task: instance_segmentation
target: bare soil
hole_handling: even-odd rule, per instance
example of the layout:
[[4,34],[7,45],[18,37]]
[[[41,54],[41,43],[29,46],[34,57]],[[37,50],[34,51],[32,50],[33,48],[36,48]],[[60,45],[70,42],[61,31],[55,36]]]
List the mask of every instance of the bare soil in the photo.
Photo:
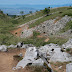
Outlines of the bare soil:
[[19,61],[14,60],[13,57],[15,55],[19,55],[17,54],[22,53],[24,56],[25,52],[25,49],[9,49],[8,52],[0,52],[0,72],[15,72],[17,71],[13,71],[12,68],[15,67],[18,62]]

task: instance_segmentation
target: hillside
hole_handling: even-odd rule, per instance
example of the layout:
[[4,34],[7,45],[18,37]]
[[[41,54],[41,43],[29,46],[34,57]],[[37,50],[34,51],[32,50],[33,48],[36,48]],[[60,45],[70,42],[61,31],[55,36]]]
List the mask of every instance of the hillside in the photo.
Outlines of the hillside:
[[0,62],[1,62],[0,64],[1,72],[34,72],[64,72],[68,72],[72,71],[72,7],[60,7],[58,8],[51,8],[49,14],[45,14],[44,11],[45,10],[38,11],[34,13],[20,16],[11,16],[7,15],[0,11],[0,59],[1,57]]
[[[66,15],[71,16],[72,16],[72,12],[71,14],[72,10],[72,8],[70,7],[60,7],[62,8],[51,9],[50,14],[52,14],[46,17],[44,17],[45,13],[44,15],[43,11],[37,12],[31,15],[26,16],[23,20],[21,16],[16,18],[19,18],[17,19],[11,18],[5,15],[6,17],[7,18],[3,17],[0,17],[0,26],[1,27],[0,30],[1,28],[0,33],[1,40],[0,38],[0,43],[3,44],[2,42],[4,42],[4,44],[10,45],[11,44],[15,44],[20,41],[24,41],[25,42],[27,43],[28,41],[28,44],[30,40],[30,44],[31,42],[32,44],[33,38],[30,38],[31,40],[28,39],[27,42],[26,42],[26,38],[25,40],[23,36],[25,35],[22,36],[21,34],[23,30],[23,25],[27,27],[24,28],[29,29],[33,30],[30,28],[32,28],[39,25],[39,24],[43,24],[43,22],[51,19],[55,19],[57,19],[55,21],[56,22],[64,16]],[[19,29],[17,34],[14,33],[18,30],[15,31],[14,29],[18,29],[19,26]],[[30,33],[30,30],[26,30],[26,32],[29,31],[28,33],[33,34],[33,32]],[[40,37],[39,40],[41,40],[43,41],[45,38],[44,37],[41,39]],[[38,40],[39,39],[35,37],[34,39]],[[22,38],[19,37],[21,35]],[[60,18],[56,18],[58,19],[55,18],[58,17]],[[53,38],[55,36],[54,34]],[[14,40],[14,42],[11,41]],[[10,33],[13,32],[12,34]],[[26,33],[25,34],[26,36]],[[13,34],[15,35],[12,35]],[[18,36],[17,35],[18,33]],[[36,45],[36,42],[35,43]]]

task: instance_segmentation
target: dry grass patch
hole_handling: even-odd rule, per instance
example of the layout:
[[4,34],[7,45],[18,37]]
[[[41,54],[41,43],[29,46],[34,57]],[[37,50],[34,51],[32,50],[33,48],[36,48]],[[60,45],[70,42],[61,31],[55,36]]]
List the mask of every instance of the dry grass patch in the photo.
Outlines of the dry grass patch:
[[[51,62],[51,65],[54,71],[55,72],[66,72],[66,64],[71,63],[69,62],[62,62],[64,63],[60,62],[56,62],[56,63]],[[61,67],[61,68],[60,69],[60,67]]]

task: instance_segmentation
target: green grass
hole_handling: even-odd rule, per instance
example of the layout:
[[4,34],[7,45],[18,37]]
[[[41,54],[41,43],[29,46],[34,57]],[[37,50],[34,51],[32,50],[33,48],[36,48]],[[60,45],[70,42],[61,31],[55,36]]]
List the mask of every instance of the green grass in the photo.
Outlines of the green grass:
[[56,44],[61,45],[67,42],[69,40],[64,38],[58,37],[50,37],[50,41],[49,39],[48,44],[51,43],[52,43]]
[[[34,23],[30,24],[29,27],[30,28],[34,27],[42,23],[47,20],[52,19],[53,19],[59,16],[60,17],[62,17],[66,15],[71,16],[72,16],[72,9],[69,9],[64,7],[62,8],[53,9],[50,13],[52,12],[53,14],[54,11],[58,13],[55,13],[55,14],[45,17],[44,17],[38,20]],[[57,11],[58,11],[59,12],[57,12]],[[60,13],[61,12],[63,13]]]
[[64,15],[72,16],[72,9],[69,9],[67,10],[61,15],[66,16]]
[[38,20],[34,23],[30,24],[29,27],[30,28],[34,27],[42,23],[47,20],[52,19],[53,19],[59,15],[61,14],[57,13],[46,17],[44,17]]
[[70,50],[70,48],[66,49],[67,52],[71,51]]
[[72,55],[72,48],[68,48],[67,50],[66,48],[66,52]]
[[71,21],[69,22],[68,22],[64,28],[60,31],[61,33],[65,32],[70,29],[72,29],[72,21]]
[[[40,34],[35,32],[34,31],[34,36],[30,38],[24,39],[18,38],[20,37],[13,36],[10,32],[10,31],[15,29],[17,26],[25,23],[31,20],[35,19],[39,17],[44,16],[43,11],[40,11],[39,13],[38,11],[36,15],[28,16],[30,17],[25,17],[25,19],[22,19],[21,15],[20,18],[21,19],[15,20],[13,19],[15,18],[11,18],[5,15],[6,14],[1,14],[0,12],[0,44],[7,44],[5,45],[16,44],[18,42],[23,41],[28,44],[34,44],[35,46],[39,46],[47,44],[52,42],[55,43],[59,42],[57,43],[60,44],[61,44],[65,42],[65,39],[64,42],[61,38],[61,40],[59,39],[55,39],[51,38],[52,39],[48,42],[44,42],[45,38],[37,38],[36,36]],[[65,14],[69,12],[70,14],[72,10],[72,8],[70,7],[60,7],[62,8],[52,9],[51,9],[50,13],[56,12],[58,12],[54,14],[46,17],[42,17],[44,18],[38,20],[34,23],[29,25],[30,29],[32,27],[34,27],[42,23],[47,20],[52,19],[53,19],[58,16],[62,16],[61,17],[65,15]],[[70,27],[72,22],[68,23],[70,26],[68,27]],[[63,11],[61,12],[64,12],[60,14],[59,12]],[[51,40],[53,39],[53,41]]]
[[44,15],[43,12],[39,11],[41,12],[38,12],[34,15],[27,17],[26,17],[23,19],[20,15],[20,19],[17,20],[19,25],[22,24],[23,24],[30,21],[40,17]]

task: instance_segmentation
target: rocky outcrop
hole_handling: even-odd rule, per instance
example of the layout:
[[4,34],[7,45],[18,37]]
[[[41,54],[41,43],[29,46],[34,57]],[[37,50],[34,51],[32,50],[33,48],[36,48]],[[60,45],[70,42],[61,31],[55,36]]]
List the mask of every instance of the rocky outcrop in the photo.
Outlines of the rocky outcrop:
[[30,44],[24,44],[23,42],[19,42],[15,45],[12,44],[8,46],[4,45],[0,45],[0,51],[4,51],[3,52],[7,51],[8,48],[21,48],[21,49],[25,48],[26,49],[30,47],[34,47],[34,45]]
[[[49,62],[58,62],[59,61],[59,62],[69,62],[69,61],[72,61],[72,56],[70,54],[67,53],[62,51],[61,51],[61,47],[58,45],[57,44],[52,44],[52,43],[51,44],[48,44],[44,46],[42,46],[38,49],[36,47],[30,47],[26,49],[26,52],[24,58],[17,65],[14,69],[17,69],[22,67],[24,68],[26,65],[44,65],[45,62],[52,69]],[[48,61],[50,61],[48,62]]]
[[1,45],[0,47],[0,51],[7,51],[7,46],[5,45]]
[[69,39],[66,43],[62,45],[62,48],[68,49],[66,48],[72,48],[72,39]]
[[64,28],[67,22],[69,22],[72,18],[66,15],[67,16],[65,16],[59,20],[55,23],[54,24],[55,20],[59,19],[58,18],[58,17],[55,19],[53,19],[46,21],[39,25],[40,26],[35,27],[35,30],[41,32],[39,33],[44,33],[48,35],[52,35],[57,33],[59,30]]
[[72,72],[72,63],[70,63],[66,65],[66,72]]
[[49,64],[47,60],[43,55],[43,54],[39,52],[36,48],[37,47],[31,47],[29,48],[28,48],[23,59],[18,63],[16,67],[12,68],[14,69],[23,68],[28,65],[43,65],[43,63],[46,63],[48,66],[49,68],[50,66],[51,70],[50,72],[54,72],[53,71],[50,64]]
[[21,32],[23,32],[20,37],[23,38],[32,37],[33,35],[33,29],[26,29],[25,31],[25,29]]
[[50,59],[50,62],[58,62],[56,61],[65,62],[72,61],[72,56],[69,54],[65,52],[61,51],[61,47],[59,45],[55,44],[51,44],[53,43],[46,45],[41,47],[39,50],[41,52],[47,57]]

